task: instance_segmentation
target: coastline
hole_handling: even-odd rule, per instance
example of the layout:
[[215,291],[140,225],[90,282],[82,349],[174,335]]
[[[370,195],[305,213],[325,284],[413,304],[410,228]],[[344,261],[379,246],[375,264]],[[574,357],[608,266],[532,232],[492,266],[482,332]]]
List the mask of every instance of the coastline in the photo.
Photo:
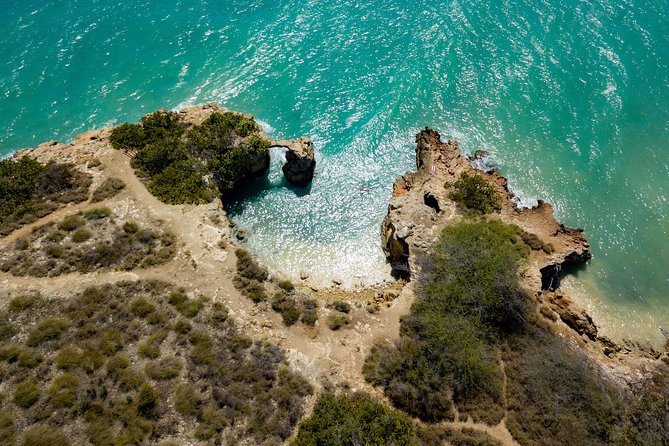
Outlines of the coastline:
[[[388,269],[398,257],[406,257],[413,275],[416,267],[416,256],[425,254],[445,224],[452,220],[461,218],[462,214],[448,197],[443,184],[454,179],[463,171],[478,172],[484,175],[503,197],[503,206],[498,218],[513,223],[545,240],[557,249],[549,253],[536,249],[532,250],[523,283],[536,297],[541,295],[542,270],[557,265],[569,267],[590,260],[589,245],[581,230],[566,227],[555,220],[551,205],[541,200],[533,207],[521,207],[513,192],[509,190],[507,180],[485,161],[486,153],[480,152],[469,158],[463,156],[456,141],[442,142],[438,133],[427,129],[416,136],[416,172],[408,172],[395,180],[386,216],[381,223],[382,247],[388,262],[371,281],[363,277],[343,277],[340,273],[319,271],[313,275],[295,267],[289,277],[311,291],[340,290],[344,293],[363,293],[367,290],[382,289],[392,284],[393,279]],[[74,164],[88,171],[88,164],[105,148],[113,127],[83,132],[66,144],[53,140],[46,141],[33,148],[19,149],[10,156],[15,159],[28,156],[44,163],[55,161]],[[212,112],[229,111],[214,102],[185,108],[177,111],[189,125],[201,124]],[[662,345],[647,345],[644,339],[631,339],[630,335],[616,339],[615,343],[651,350]],[[230,239],[243,246],[244,242],[232,236],[239,228],[230,220]],[[577,314],[586,312],[572,300],[570,312]],[[428,194],[436,203],[425,204]],[[325,250],[333,254],[340,248],[333,247]],[[287,141],[274,141],[273,144],[285,145]],[[587,316],[594,326],[598,323]],[[614,341],[606,337],[606,344]],[[222,203],[218,202],[219,209],[223,210]],[[402,253],[392,253],[401,248]],[[444,207],[435,212],[435,207]],[[263,135],[271,140],[263,131]]]
[[[465,172],[480,174],[502,197],[501,210],[490,217],[520,226],[530,237],[527,243],[532,247],[527,267],[520,279],[537,310],[534,316],[550,327],[553,333],[592,359],[605,376],[625,388],[632,388],[651,377],[657,358],[666,358],[666,353],[632,342],[616,342],[598,334],[595,321],[568,296],[560,291],[541,290],[547,267],[589,260],[589,245],[581,231],[566,227],[555,220],[550,204],[539,202],[536,208],[518,209],[505,179],[498,172],[481,173],[471,165],[474,160],[463,157],[455,141],[442,142],[438,133],[427,129],[417,135],[416,170],[396,179],[380,235],[380,242],[392,262],[405,261],[410,282],[398,281],[367,287],[360,285],[349,290],[343,281],[327,287],[312,286],[308,279],[294,282],[294,294],[318,301],[320,318],[312,327],[302,324],[288,326],[269,301],[254,302],[234,284],[239,272],[238,238],[219,199],[204,205],[167,205],[152,196],[130,165],[127,153],[112,148],[109,142],[111,129],[87,131],[66,145],[51,141],[40,145],[34,150],[17,153],[16,158],[27,156],[45,163],[50,161],[71,163],[78,169],[92,176],[93,188],[110,178],[120,178],[128,185],[120,194],[102,202],[118,220],[130,218],[173,233],[177,241],[175,257],[165,264],[126,271],[101,271],[67,274],[56,277],[17,277],[5,272],[0,274],[5,289],[1,304],[5,309],[10,297],[26,292],[41,291],[59,302],[90,285],[113,284],[136,280],[178,281],[179,285],[197,294],[207,295],[216,303],[225,304],[242,333],[260,342],[271,342],[285,350],[288,364],[320,389],[332,388],[365,392],[387,402],[383,392],[364,379],[362,371],[366,359],[377,341],[391,342],[399,337],[401,318],[409,313],[416,294],[416,279],[420,274],[419,257],[427,254],[443,228],[464,218],[463,212],[449,197],[445,184]],[[34,229],[89,208],[90,202],[66,206],[15,231],[1,241],[6,246],[32,234]],[[503,420],[494,426],[470,419],[457,418],[443,425],[455,429],[470,428],[491,436],[506,445],[514,441]],[[180,111],[184,119],[202,122],[208,114],[220,109],[209,104]],[[343,329],[326,327],[330,317],[339,315],[336,302],[346,302],[348,323]],[[282,275],[270,270],[265,286],[269,294],[281,291]],[[314,403],[313,396],[307,404],[307,414]]]

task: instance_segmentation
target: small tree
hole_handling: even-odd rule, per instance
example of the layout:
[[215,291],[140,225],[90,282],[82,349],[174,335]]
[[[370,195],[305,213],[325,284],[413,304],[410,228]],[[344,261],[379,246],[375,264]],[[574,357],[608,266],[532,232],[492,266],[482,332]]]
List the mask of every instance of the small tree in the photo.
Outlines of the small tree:
[[453,200],[464,206],[471,211],[478,213],[485,214],[495,211],[501,210],[501,203],[497,192],[494,187],[490,184],[480,175],[470,175],[466,172],[463,172],[455,183],[446,183],[444,187],[453,189],[448,196]]

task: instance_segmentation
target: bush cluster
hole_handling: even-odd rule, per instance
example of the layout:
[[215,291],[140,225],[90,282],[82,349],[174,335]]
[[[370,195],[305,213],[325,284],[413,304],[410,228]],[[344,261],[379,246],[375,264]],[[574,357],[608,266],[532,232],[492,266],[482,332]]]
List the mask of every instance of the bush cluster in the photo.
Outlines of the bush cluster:
[[294,446],[331,445],[394,445],[399,446],[420,444],[418,440],[417,429],[411,419],[399,412],[389,408],[366,394],[358,393],[336,395],[325,391],[319,398],[310,417],[301,423],[297,436],[290,445]]
[[[0,367],[4,371],[2,381],[10,398],[0,399],[0,439],[3,444],[39,444],[38,439],[45,438],[50,446],[59,444],[63,431],[68,433],[66,444],[159,444],[163,438],[178,439],[179,444],[203,441],[230,444],[243,439],[259,444],[282,444],[292,433],[303,412],[303,402],[313,390],[305,379],[289,370],[283,350],[263,342],[254,342],[239,333],[224,306],[161,282],[121,282],[116,284],[88,288],[65,299],[44,299],[38,296],[16,296],[4,325],[10,326],[0,351]],[[38,356],[40,360],[29,362],[22,359]],[[176,428],[185,424],[185,431]]]
[[501,202],[498,194],[494,187],[485,180],[482,176],[477,174],[471,175],[464,171],[454,183],[446,183],[446,188],[452,189],[449,195],[450,198],[463,206],[472,212],[476,213],[485,214],[501,210]]
[[278,291],[272,298],[271,302],[271,306],[274,311],[281,314],[284,323],[287,327],[293,325],[299,321],[307,325],[314,326],[318,318],[318,314],[317,310],[318,306],[317,302],[304,296],[300,296],[300,294],[292,291],[288,292],[282,286],[282,291]]
[[269,141],[260,136],[260,129],[254,121],[239,113],[228,112],[211,114],[203,123],[187,130],[178,113],[159,111],[142,118],[141,124],[123,124],[113,129],[111,137],[112,147],[135,152],[130,164],[147,179],[149,192],[168,204],[197,203],[210,202],[221,193],[225,194],[235,188],[243,178],[254,172],[254,165],[264,165],[263,160],[269,157]]
[[[431,256],[423,261],[423,274],[420,279],[418,295],[409,312],[401,321],[401,338],[393,345],[375,345],[366,361],[363,372],[368,381],[383,388],[385,393],[394,404],[411,414],[427,421],[438,421],[453,417],[453,404],[478,398],[492,407],[499,407],[501,400],[501,372],[498,362],[498,349],[495,342],[496,335],[515,330],[522,325],[528,305],[527,298],[518,283],[518,269],[528,250],[518,237],[518,228],[495,221],[464,221],[446,228],[435,245]],[[500,410],[488,411],[493,423]]]
[[251,254],[242,248],[238,248],[235,252],[237,259],[236,265],[237,267],[237,273],[233,280],[235,287],[241,291],[245,295],[257,303],[267,300],[267,296],[264,283],[269,277],[268,271],[265,267],[258,264]]
[[49,214],[64,204],[81,202],[88,199],[88,192],[91,182],[91,177],[75,169],[72,165],[51,163],[46,165],[40,163],[26,156],[17,160],[9,159],[0,161],[0,236],[6,235],[23,225],[30,223]]
[[34,276],[38,277],[53,276],[74,272],[88,272],[113,269],[128,270],[138,267],[147,267],[167,262],[174,256],[175,249],[173,236],[166,232],[142,228],[136,223],[127,221],[121,227],[115,222],[109,209],[104,208],[91,208],[78,214],[70,215],[57,223],[37,228],[25,242],[26,246],[0,254],[0,270],[19,276]]

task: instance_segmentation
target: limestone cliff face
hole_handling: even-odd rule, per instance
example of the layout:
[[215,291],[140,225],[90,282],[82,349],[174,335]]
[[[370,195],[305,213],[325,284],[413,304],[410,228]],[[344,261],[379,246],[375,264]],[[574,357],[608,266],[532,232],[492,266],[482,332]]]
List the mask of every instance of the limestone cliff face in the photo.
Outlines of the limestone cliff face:
[[415,274],[417,267],[416,256],[427,252],[447,223],[462,216],[461,210],[448,196],[449,192],[444,183],[455,181],[464,172],[480,174],[498,191],[502,206],[500,211],[490,216],[508,223],[514,223],[528,233],[536,236],[540,244],[531,251],[527,273],[524,280],[529,288],[535,291],[558,287],[556,272],[563,266],[587,262],[591,257],[589,246],[581,230],[568,228],[555,220],[552,207],[547,203],[540,200],[534,208],[518,208],[514,201],[514,195],[509,191],[506,179],[496,171],[486,172],[477,171],[470,160],[463,156],[456,141],[443,142],[436,131],[427,128],[416,135],[416,171],[407,173],[395,180],[387,215],[382,224],[382,247],[397,276],[409,278]]

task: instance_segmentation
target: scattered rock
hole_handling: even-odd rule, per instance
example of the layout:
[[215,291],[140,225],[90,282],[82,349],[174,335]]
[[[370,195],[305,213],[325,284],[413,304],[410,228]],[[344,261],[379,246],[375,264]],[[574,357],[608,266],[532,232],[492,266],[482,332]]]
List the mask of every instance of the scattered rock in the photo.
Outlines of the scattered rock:
[[300,274],[300,279],[303,280],[307,280],[309,278],[309,274],[307,272],[303,271],[301,271]]
[[339,278],[334,278],[332,281],[334,285],[339,286],[341,286],[343,282],[343,280]]

